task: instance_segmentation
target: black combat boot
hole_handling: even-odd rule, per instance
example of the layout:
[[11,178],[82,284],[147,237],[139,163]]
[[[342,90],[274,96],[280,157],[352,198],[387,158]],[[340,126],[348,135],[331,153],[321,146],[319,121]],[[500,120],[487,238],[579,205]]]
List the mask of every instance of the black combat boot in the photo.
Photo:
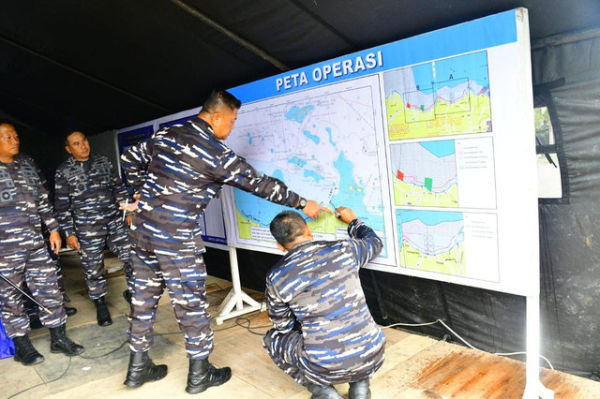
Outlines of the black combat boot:
[[221,385],[228,381],[231,376],[231,369],[227,367],[217,369],[213,365],[209,363],[208,359],[189,359],[189,368],[186,392],[193,394],[199,393],[205,391],[208,387]]
[[93,299],[97,310],[97,319],[98,325],[103,326],[108,326],[112,324],[112,320],[107,306],[105,300],[104,296],[97,299]]
[[20,362],[24,365],[32,365],[43,362],[44,358],[33,346],[27,334],[23,336],[17,336],[12,338],[15,347],[14,360]]
[[306,386],[308,390],[312,393],[311,399],[343,399],[338,392],[333,386],[325,386],[308,383]]
[[369,387],[369,379],[367,378],[362,380],[350,383],[349,394],[349,399],[370,399],[371,395]]
[[130,351],[130,358],[127,375],[124,384],[130,387],[138,387],[149,381],[154,381],[159,380],[165,377],[167,373],[167,365],[155,365],[149,357],[148,352],[138,352]]
[[64,306],[65,314],[66,312],[67,316],[71,316],[77,313],[77,309],[73,307],[70,307]]
[[68,356],[75,356],[81,354],[84,350],[83,346],[77,344],[67,337],[65,329],[65,324],[55,328],[49,328],[50,332],[51,342],[50,348],[52,353],[63,353]]

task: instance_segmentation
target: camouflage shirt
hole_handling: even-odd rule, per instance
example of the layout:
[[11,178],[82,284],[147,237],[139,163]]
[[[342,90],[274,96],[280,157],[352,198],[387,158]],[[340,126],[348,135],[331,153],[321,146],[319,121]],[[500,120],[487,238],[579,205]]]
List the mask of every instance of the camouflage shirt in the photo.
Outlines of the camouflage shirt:
[[297,205],[300,197],[278,179],[259,173],[242,157],[238,156],[225,144],[215,136],[210,125],[199,117],[187,122],[162,129],[148,140],[128,149],[121,158],[127,181],[142,196],[131,227],[132,245],[148,250],[161,251],[166,254],[174,254],[181,249],[203,250],[199,219],[211,199],[219,193],[223,185],[233,186],[273,202],[292,207]]
[[36,166],[28,156],[20,154],[14,158],[12,163],[0,163],[0,246],[18,247],[30,239],[30,233],[41,234],[41,226],[43,222],[51,233],[58,230],[58,225],[48,198],[48,194],[37,171]]
[[87,161],[76,161],[72,156],[58,167],[55,174],[55,200],[54,204],[61,229],[67,237],[77,233],[89,235],[104,234],[108,222],[119,216],[118,203],[123,202],[128,198],[128,193],[109,160],[105,156],[92,154]]
[[315,381],[326,381],[332,384],[346,382],[353,376],[371,375],[383,362],[385,337],[370,314],[359,279],[359,269],[378,255],[382,248],[382,241],[373,230],[357,219],[347,227],[351,239],[338,241],[309,241],[295,246],[267,273],[266,288],[267,311],[274,326],[273,334],[289,334],[297,321],[300,325],[303,347],[299,349],[300,356],[299,365],[303,373]]

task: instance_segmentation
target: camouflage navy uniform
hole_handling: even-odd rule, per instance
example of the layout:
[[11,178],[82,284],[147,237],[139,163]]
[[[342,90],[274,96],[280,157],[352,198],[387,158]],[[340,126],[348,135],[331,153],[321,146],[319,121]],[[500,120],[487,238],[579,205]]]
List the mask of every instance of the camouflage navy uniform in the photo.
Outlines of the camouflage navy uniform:
[[157,305],[165,283],[178,321],[185,336],[188,356],[192,359],[207,359],[212,349],[213,333],[210,327],[211,320],[205,290],[206,270],[202,255],[205,251],[200,235],[199,219],[211,199],[217,195],[225,184],[239,188],[276,203],[292,207],[298,204],[300,196],[287,188],[280,180],[259,173],[215,136],[210,125],[200,118],[196,118],[181,125],[175,125],[159,131],[148,141],[131,148],[121,157],[128,183],[142,196],[131,226],[132,257],[135,287],[130,320],[130,347],[135,352],[147,351],[151,346],[153,339],[153,324]]
[[274,326],[264,337],[264,345],[275,364],[301,384],[331,385],[358,381],[370,377],[383,364],[385,340],[384,335],[373,319],[367,306],[358,275],[360,267],[364,266],[381,251],[382,243],[378,236],[360,220],[356,219],[347,227],[351,240],[332,241],[308,241],[295,246],[267,273],[266,290],[267,311]]
[[107,291],[107,284],[103,274],[103,254],[106,243],[124,264],[127,283],[132,289],[132,279],[130,257],[130,247],[127,228],[122,220],[118,206],[118,202],[125,202],[128,198],[127,191],[107,158],[101,155],[92,154],[87,161],[77,161],[71,156],[57,168],[55,176],[55,207],[58,221],[65,236],[76,235],[80,245],[80,260],[85,272],[85,278],[90,298],[94,300],[103,297]]
[[[53,210],[48,200],[48,193],[42,184],[35,167],[25,155],[17,155],[11,163],[0,163],[0,273],[18,286],[22,286],[25,280],[35,299],[47,308],[52,313],[40,312],[40,319],[43,325],[50,328],[56,328],[66,323],[66,316],[63,306],[63,297],[58,287],[55,263],[51,259],[42,236],[41,227],[43,221],[50,232],[58,231],[58,224],[53,214]],[[0,279],[0,307],[2,311],[2,322],[9,337],[22,336],[29,333],[29,318],[25,312],[23,295],[4,281]]]

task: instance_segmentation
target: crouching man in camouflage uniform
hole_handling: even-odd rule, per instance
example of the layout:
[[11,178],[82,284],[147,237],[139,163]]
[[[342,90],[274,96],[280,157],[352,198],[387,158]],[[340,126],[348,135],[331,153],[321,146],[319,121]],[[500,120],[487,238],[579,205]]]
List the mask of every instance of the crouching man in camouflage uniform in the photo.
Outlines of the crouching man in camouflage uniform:
[[97,321],[100,326],[107,326],[113,323],[105,299],[107,292],[107,282],[103,275],[103,254],[106,243],[112,252],[116,254],[124,264],[129,291],[124,292],[124,296],[129,300],[132,287],[132,274],[130,260],[130,247],[127,228],[121,218],[117,203],[128,200],[128,194],[120,179],[114,171],[110,161],[102,155],[90,154],[90,146],[86,137],[83,133],[75,131],[68,134],[65,141],[65,149],[71,156],[57,168],[55,176],[55,206],[60,227],[66,237],[66,242],[69,247],[80,252],[80,260],[85,272],[85,278],[90,298],[94,301],[97,311]]
[[25,280],[34,298],[48,310],[40,313],[41,323],[50,329],[51,352],[61,352],[69,356],[73,356],[83,352],[83,347],[70,340],[65,333],[66,314],[63,305],[63,298],[57,283],[56,266],[50,258],[41,231],[41,222],[45,224],[50,232],[49,238],[53,251],[57,253],[61,245],[61,240],[58,230],[58,225],[48,200],[48,194],[28,157],[19,155],[19,138],[13,125],[8,123],[0,123],[0,272],[3,277],[0,281],[0,303],[2,321],[8,336],[13,339],[15,346],[15,360],[27,365],[38,363],[44,360],[43,356],[34,348],[28,337],[30,327],[21,292],[8,283],[4,278],[21,288]]
[[282,212],[274,218],[270,225],[271,232],[277,241],[280,249],[287,254],[267,273],[266,290],[267,311],[274,326],[264,337],[264,345],[276,365],[311,392],[311,399],[342,399],[333,384],[350,383],[349,399],[370,399],[369,379],[383,363],[385,341],[383,333],[373,320],[366,303],[359,279],[359,269],[378,255],[382,248],[382,242],[372,229],[356,218],[352,209],[341,207],[336,210],[340,219],[349,224],[348,229],[351,240],[331,241],[314,241],[311,233],[303,218],[297,213],[292,211]]

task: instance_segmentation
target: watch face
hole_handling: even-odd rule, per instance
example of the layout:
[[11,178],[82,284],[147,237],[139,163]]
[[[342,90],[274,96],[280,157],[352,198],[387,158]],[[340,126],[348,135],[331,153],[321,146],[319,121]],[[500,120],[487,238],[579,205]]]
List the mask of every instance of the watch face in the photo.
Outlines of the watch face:
[[299,203],[301,209],[305,207],[307,205],[307,201],[305,199],[301,199],[300,201],[300,205]]

